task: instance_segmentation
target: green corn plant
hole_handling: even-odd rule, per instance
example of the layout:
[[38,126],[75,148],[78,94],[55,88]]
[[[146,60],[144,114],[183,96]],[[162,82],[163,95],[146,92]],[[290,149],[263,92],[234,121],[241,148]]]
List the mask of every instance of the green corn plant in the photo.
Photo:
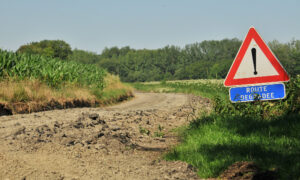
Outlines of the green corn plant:
[[105,70],[95,66],[91,65],[86,65],[73,62],[69,62],[38,55],[16,53],[0,50],[0,77],[8,76],[20,79],[28,78],[31,79],[38,79],[44,82],[53,87],[57,87],[67,82],[76,84],[84,86],[92,86],[100,89],[101,91],[104,87],[104,78],[106,74]]

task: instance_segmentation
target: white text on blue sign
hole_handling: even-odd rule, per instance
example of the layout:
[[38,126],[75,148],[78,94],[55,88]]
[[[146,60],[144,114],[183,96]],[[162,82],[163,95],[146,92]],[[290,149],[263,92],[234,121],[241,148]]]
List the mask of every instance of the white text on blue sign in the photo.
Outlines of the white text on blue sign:
[[281,84],[275,84],[265,85],[255,86],[239,87],[231,88],[230,91],[230,100],[234,102],[245,102],[259,100],[268,100],[283,99],[285,96],[285,89],[284,84],[280,83]]

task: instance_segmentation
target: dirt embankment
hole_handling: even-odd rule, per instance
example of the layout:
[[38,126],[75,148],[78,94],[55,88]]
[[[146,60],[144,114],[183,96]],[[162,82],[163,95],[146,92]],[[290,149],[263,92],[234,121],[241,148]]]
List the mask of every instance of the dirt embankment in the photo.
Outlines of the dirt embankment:
[[75,99],[69,99],[71,100],[61,99],[57,100],[53,99],[47,102],[29,102],[7,103],[0,103],[0,116],[6,115],[21,114],[36,112],[53,110],[58,109],[76,108],[81,107],[97,107],[120,102],[124,101],[133,97],[133,94],[130,92],[127,93],[119,96],[108,100],[103,100]]
[[22,115],[4,116],[0,117],[0,179],[198,179],[192,166],[182,162],[168,162],[161,159],[162,153],[177,143],[177,138],[171,130],[188,122],[187,116],[197,109],[209,109],[209,100],[181,94],[136,93],[136,97],[130,101],[114,106],[103,108],[80,108],[49,111]]

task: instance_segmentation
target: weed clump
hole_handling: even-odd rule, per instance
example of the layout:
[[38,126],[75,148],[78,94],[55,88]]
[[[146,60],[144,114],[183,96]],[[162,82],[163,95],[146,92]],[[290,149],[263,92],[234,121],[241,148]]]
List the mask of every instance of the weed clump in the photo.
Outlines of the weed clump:
[[12,96],[11,102],[26,102],[30,100],[30,98],[28,94],[24,88],[22,87],[18,87],[13,93],[13,98]]

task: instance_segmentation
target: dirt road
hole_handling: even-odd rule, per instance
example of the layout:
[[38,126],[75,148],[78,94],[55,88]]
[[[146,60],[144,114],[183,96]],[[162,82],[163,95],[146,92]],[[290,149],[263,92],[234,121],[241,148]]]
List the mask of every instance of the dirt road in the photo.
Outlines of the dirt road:
[[49,111],[36,113],[0,117],[0,179],[124,179],[197,179],[196,174],[191,166],[182,162],[169,162],[162,160],[162,154],[169,148],[178,142],[171,130],[187,123],[187,115],[192,112],[191,104],[197,104],[198,108],[207,108],[209,103],[207,99],[180,94],[136,93],[133,99],[118,105],[104,108],[79,108]]

